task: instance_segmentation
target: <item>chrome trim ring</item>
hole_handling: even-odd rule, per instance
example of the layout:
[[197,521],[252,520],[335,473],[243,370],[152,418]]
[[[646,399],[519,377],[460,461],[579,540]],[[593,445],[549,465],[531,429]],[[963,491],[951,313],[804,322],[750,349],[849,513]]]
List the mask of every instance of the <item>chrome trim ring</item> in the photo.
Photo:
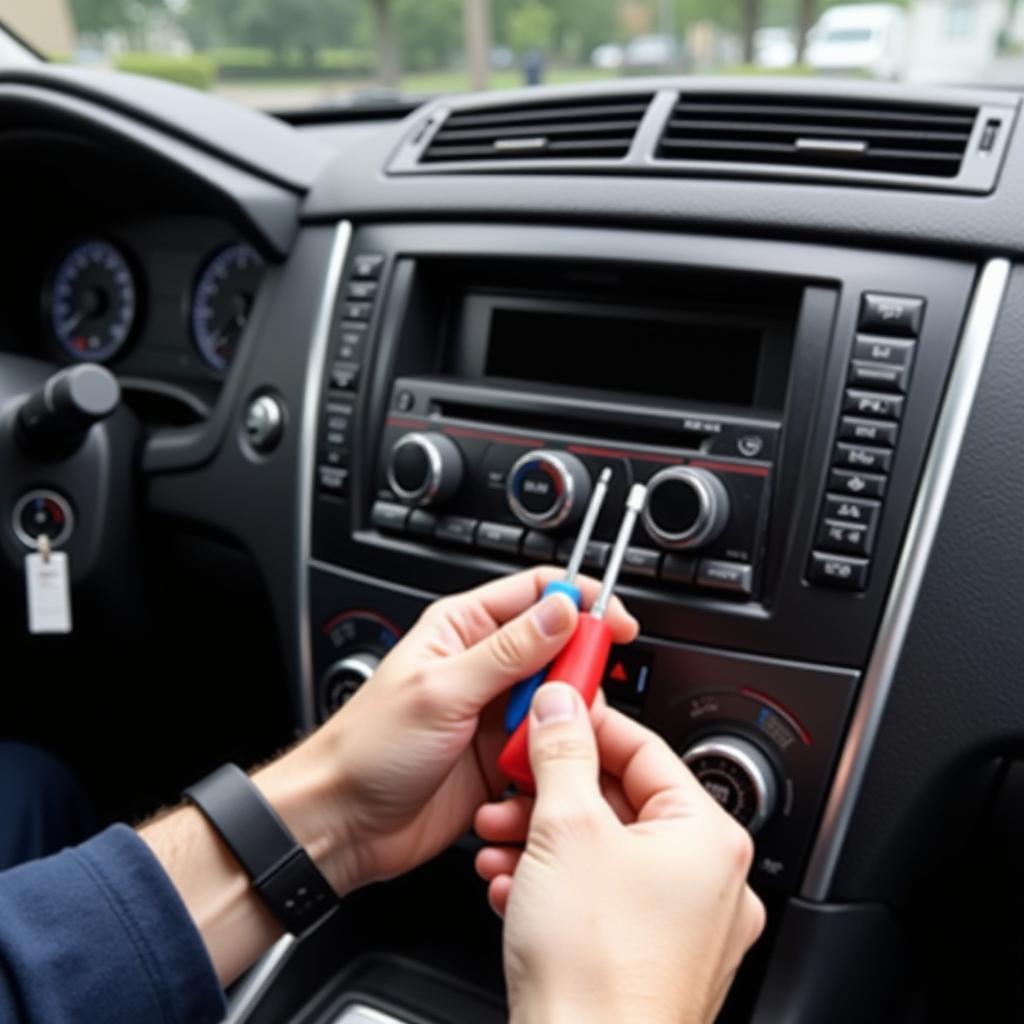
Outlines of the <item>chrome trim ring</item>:
[[[728,497],[721,482],[706,471],[684,466],[677,466],[664,469],[655,474],[648,483],[648,493],[642,514],[643,524],[652,537],[665,547],[675,549],[696,548],[708,542],[720,531],[728,514]],[[650,508],[654,493],[658,486],[670,479],[689,483],[697,494],[700,508],[692,526],[678,533],[669,533],[655,523]]]
[[706,756],[716,756],[731,760],[739,765],[749,778],[755,795],[755,809],[751,820],[744,825],[751,835],[756,834],[773,813],[776,801],[776,783],[773,769],[764,754],[748,741],[739,737],[716,736],[700,742],[683,755],[683,762],[689,766],[693,761]]
[[[418,506],[429,505],[437,495],[442,483],[443,463],[441,455],[432,439],[426,434],[419,432],[414,432],[403,435],[394,445],[389,455],[387,474],[388,483],[393,492],[405,502]],[[415,445],[425,452],[429,466],[428,475],[421,487],[411,490],[401,487],[396,479],[394,471],[394,459],[399,450],[408,445]]]
[[65,518],[64,525],[59,534],[50,538],[51,548],[58,548],[68,540],[73,532],[75,520],[73,511],[66,499],[54,491],[43,489],[36,489],[26,493],[15,503],[12,513],[12,529],[19,542],[31,550],[38,550],[39,546],[38,539],[31,536],[21,526],[21,514],[30,502],[38,498],[49,499],[59,506]]
[[[563,524],[573,512],[576,496],[574,478],[557,454],[539,449],[528,452],[516,460],[508,474],[506,485],[506,495],[510,508],[519,520],[529,526],[545,529],[553,529]],[[552,467],[559,477],[562,485],[562,493],[550,511],[543,513],[535,513],[525,508],[514,491],[514,481],[521,469],[530,462],[541,462]]]
[[942,406],[939,412],[889,596],[833,778],[821,824],[813,846],[800,893],[806,900],[827,900],[877,736],[939,525],[1010,273],[1010,262],[1002,257],[988,261],[982,269],[967,314]]

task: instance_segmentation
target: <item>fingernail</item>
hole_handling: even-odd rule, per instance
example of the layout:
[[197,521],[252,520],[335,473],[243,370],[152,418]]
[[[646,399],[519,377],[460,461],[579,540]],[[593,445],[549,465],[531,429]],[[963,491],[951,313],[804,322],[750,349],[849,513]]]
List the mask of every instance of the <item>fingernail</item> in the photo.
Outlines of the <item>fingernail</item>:
[[533,703],[533,712],[538,722],[542,724],[572,720],[576,715],[580,706],[576,690],[566,684],[556,683],[543,685],[538,691]]
[[536,625],[541,634],[547,637],[553,637],[563,633],[569,628],[572,611],[571,606],[567,598],[557,594],[553,594],[541,601],[535,608],[533,614]]

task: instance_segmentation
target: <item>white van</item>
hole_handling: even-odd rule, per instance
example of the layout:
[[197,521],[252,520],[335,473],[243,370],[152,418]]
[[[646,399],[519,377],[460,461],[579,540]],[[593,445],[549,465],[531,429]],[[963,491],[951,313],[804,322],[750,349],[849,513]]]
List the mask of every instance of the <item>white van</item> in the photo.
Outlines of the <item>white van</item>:
[[906,16],[904,10],[895,4],[882,3],[841,4],[825,11],[811,31],[806,56],[807,63],[814,70],[821,73],[847,74],[860,72],[877,79],[894,80],[901,76],[905,60],[906,40]]

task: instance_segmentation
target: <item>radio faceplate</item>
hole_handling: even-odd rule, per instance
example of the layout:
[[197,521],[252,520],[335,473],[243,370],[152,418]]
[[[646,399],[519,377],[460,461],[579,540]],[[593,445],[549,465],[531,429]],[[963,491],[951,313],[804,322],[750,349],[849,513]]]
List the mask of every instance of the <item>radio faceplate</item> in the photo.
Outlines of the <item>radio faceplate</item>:
[[[567,561],[579,515],[589,495],[590,484],[606,466],[613,474],[608,496],[583,565],[594,573],[603,569],[627,491],[634,482],[648,483],[652,493],[642,523],[637,525],[623,573],[672,590],[694,588],[742,599],[756,598],[780,424],[772,420],[675,410],[632,412],[626,407],[590,405],[615,421],[615,440],[609,440],[595,411],[593,429],[581,433],[582,413],[576,410],[564,429],[558,431],[558,410],[565,415],[565,399],[429,378],[398,378],[393,385],[391,408],[429,410],[426,416],[392,411],[385,420],[376,460],[375,488],[368,518],[372,529],[456,553],[475,551],[517,562]],[[484,422],[445,414],[445,409],[490,409],[493,417]],[[674,446],[663,442],[671,435],[683,440]]]

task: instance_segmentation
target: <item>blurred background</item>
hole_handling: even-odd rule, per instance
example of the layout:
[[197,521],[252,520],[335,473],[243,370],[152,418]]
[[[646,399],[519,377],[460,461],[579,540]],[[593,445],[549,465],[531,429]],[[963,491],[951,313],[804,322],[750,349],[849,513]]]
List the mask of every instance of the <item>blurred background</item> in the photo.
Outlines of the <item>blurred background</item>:
[[906,0],[900,3],[835,3],[828,0],[0,0],[0,21],[49,59],[96,68],[114,68],[167,78],[265,109],[281,111],[402,97],[546,83],[564,83],[648,74],[734,74],[831,75],[920,83],[1024,84],[1024,0]]

